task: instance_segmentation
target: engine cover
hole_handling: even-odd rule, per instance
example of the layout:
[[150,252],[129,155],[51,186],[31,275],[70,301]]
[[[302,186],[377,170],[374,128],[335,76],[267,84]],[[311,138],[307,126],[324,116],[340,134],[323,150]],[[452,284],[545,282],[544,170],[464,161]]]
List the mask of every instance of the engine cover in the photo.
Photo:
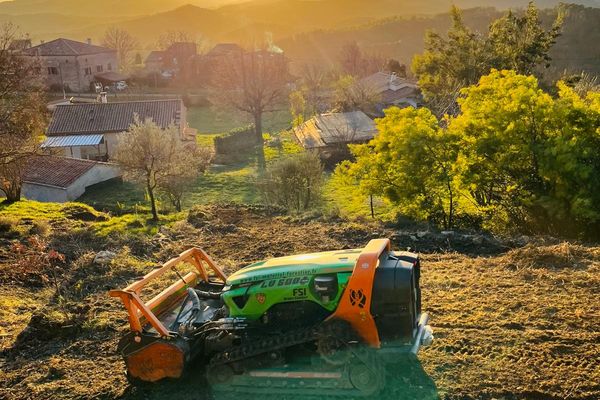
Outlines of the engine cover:
[[376,324],[381,342],[398,341],[411,341],[414,330],[417,326],[420,312],[420,292],[419,285],[420,263],[417,254],[405,252],[393,252],[386,259],[381,261],[375,273],[373,284],[373,296],[370,310]]

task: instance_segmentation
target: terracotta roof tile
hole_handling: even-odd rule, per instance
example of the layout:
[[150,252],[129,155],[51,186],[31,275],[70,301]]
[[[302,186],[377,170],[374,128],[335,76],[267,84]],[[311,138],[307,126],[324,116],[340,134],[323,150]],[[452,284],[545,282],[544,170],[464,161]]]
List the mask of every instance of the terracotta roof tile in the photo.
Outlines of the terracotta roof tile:
[[71,158],[50,156],[41,155],[33,157],[29,160],[23,176],[23,181],[30,183],[48,185],[64,188],[69,186],[98,163],[94,161]]
[[60,38],[23,50],[23,53],[32,56],[71,56],[96,54],[110,52],[115,52],[115,50],[100,46],[93,45],[68,39]]

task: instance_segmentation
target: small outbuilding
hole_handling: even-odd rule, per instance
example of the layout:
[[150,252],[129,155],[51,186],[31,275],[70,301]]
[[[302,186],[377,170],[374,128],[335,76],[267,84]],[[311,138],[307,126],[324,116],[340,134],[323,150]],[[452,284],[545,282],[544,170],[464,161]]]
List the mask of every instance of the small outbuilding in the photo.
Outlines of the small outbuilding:
[[369,118],[363,111],[354,111],[353,112],[337,113],[329,113],[317,115],[296,128],[294,133],[299,143],[307,150],[312,149],[323,151],[336,149],[347,144],[356,143],[363,143],[373,139],[377,131],[374,121]]
[[86,188],[92,185],[112,179],[120,177],[122,173],[116,164],[72,158],[41,155],[30,159],[24,171],[22,191],[23,196],[28,199],[45,202],[66,202],[75,200],[85,193]]

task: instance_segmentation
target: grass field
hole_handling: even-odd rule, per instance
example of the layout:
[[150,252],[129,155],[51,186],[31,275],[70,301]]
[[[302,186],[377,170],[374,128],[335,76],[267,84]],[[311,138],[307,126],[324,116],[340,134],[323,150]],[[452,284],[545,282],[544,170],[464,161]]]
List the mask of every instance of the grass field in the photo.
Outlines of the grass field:
[[[185,197],[183,204],[183,208],[189,208],[197,204],[223,203],[227,202],[243,204],[251,204],[260,202],[260,195],[254,183],[255,179],[255,167],[251,164],[241,164],[230,166],[214,166],[205,174],[200,176],[189,192]],[[99,210],[110,212],[116,214],[148,212],[149,208],[143,185],[115,180],[99,184],[87,189],[85,194],[78,201],[85,203]],[[173,208],[167,200],[159,197],[159,210],[163,213],[173,213]]]
[[[190,106],[187,111],[187,119],[190,127],[197,129],[202,134],[219,134],[241,127],[245,126],[253,122],[252,118],[249,115],[230,111],[220,111],[215,108],[211,107]],[[263,132],[278,132],[290,127],[291,116],[287,108],[282,107],[281,111],[263,114]]]

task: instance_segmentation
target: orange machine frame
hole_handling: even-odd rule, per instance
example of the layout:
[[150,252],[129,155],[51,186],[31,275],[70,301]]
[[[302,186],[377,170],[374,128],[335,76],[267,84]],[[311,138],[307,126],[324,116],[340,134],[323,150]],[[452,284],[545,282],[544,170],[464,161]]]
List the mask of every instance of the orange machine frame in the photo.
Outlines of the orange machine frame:
[[342,319],[348,321],[369,346],[380,348],[380,341],[376,325],[370,310],[372,295],[372,291],[376,268],[379,266],[379,260],[383,252],[391,252],[391,244],[389,239],[373,239],[368,243],[359,256],[355,265],[351,276],[346,287],[342,298],[336,310],[328,319]]
[[[110,297],[120,297],[128,311],[128,318],[131,330],[141,333],[146,320],[163,338],[170,335],[168,330],[156,316],[186,293],[182,290],[200,278],[208,283],[208,271],[204,264],[206,264],[225,284],[227,277],[223,272],[201,248],[192,248],[185,251],[178,256],[164,263],[161,267],[150,272],[141,279],[122,290],[109,290]],[[149,282],[159,277],[179,264],[187,262],[195,267],[197,271],[191,271],[152,299],[146,303],[140,298],[140,292]]]

